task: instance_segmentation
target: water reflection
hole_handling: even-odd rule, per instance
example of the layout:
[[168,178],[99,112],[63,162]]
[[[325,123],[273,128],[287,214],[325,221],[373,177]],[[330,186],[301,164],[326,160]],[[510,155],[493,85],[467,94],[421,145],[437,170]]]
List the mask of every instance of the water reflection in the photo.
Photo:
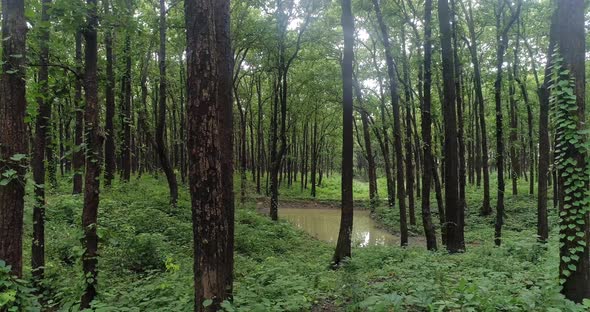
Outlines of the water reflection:
[[[287,220],[299,228],[307,232],[314,237],[327,242],[336,243],[338,236],[340,221],[340,209],[312,208],[281,208],[279,211],[279,216]],[[354,246],[392,245],[396,244],[396,238],[389,233],[377,227],[375,222],[369,217],[369,211],[363,210],[355,210],[353,224],[352,242]]]

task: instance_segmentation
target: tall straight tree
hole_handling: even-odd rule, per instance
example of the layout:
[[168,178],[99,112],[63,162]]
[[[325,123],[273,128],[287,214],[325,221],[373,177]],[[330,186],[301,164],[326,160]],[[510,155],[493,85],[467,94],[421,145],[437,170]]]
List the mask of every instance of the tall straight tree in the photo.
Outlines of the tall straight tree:
[[396,66],[392,54],[387,27],[384,21],[380,7],[379,0],[372,0],[377,19],[379,26],[384,47],[389,79],[394,123],[394,137],[395,159],[395,163],[397,171],[397,193],[400,215],[400,240],[401,246],[407,246],[408,242],[408,233],[407,216],[405,198],[405,184],[403,168],[403,160],[402,137],[398,88],[396,78]]
[[[234,234],[233,156],[232,85],[233,58],[230,43],[230,17],[229,0],[185,0],[185,24],[187,32],[187,88],[188,92],[187,105],[188,146],[189,156],[189,177],[193,222],[194,244],[194,286],[195,292],[194,311],[218,311],[222,302],[232,297]],[[205,300],[212,300],[210,305],[204,307]]]
[[[109,186],[115,175],[116,167],[116,156],[114,120],[115,112],[115,95],[114,91],[115,83],[115,75],[113,69],[113,48],[112,27],[107,19],[105,30],[105,36],[106,72],[105,94],[106,104],[105,127],[105,171],[104,176],[105,186]],[[103,1],[105,15],[109,16],[110,12],[110,4],[108,0]]]
[[477,108],[479,124],[481,129],[481,147],[476,147],[479,151],[481,155],[481,164],[482,168],[484,193],[482,206],[480,211],[483,216],[491,215],[492,211],[490,202],[489,169],[488,150],[487,135],[485,115],[485,103],[483,94],[481,68],[478,53],[478,40],[475,28],[475,22],[473,17],[472,0],[468,0],[468,9],[466,9],[463,1],[460,1],[466,18],[469,35],[468,47],[473,65],[474,77],[475,97]]
[[437,250],[437,243],[435,229],[432,222],[430,206],[430,189],[432,182],[432,173],[434,164],[432,154],[432,134],[431,125],[432,121],[431,112],[431,95],[432,73],[431,65],[432,63],[432,28],[431,24],[432,20],[432,0],[425,0],[424,25],[424,89],[421,113],[422,121],[421,127],[423,143],[423,165],[424,171],[422,181],[422,201],[421,205],[422,214],[422,218],[428,250]]
[[[122,137],[121,138],[121,179],[126,182],[130,181],[131,169],[131,135],[132,113],[131,106],[132,96],[131,83],[132,60],[131,41],[132,32],[130,25],[126,25],[125,33],[124,54],[125,68],[122,81],[122,87],[121,116]],[[128,18],[133,15],[131,0],[125,0]]]
[[444,95],[443,109],[444,125],[444,177],[445,195],[447,248],[450,253],[465,251],[464,234],[463,205],[461,205],[459,195],[459,168],[457,132],[457,124],[456,101],[454,56],[452,46],[452,31],[450,21],[450,13],[449,4],[447,0],[438,0],[438,6],[439,24],[441,37],[443,89]]
[[562,286],[562,292],[568,299],[580,303],[586,298],[590,298],[590,217],[588,207],[590,177],[587,166],[588,152],[586,145],[587,130],[585,108],[585,0],[557,0],[555,24],[556,53],[560,56],[553,60],[554,71],[552,93],[556,133],[556,164],[560,172],[559,184],[560,224],[560,279]]
[[353,223],[353,146],[354,142],[353,137],[353,86],[354,36],[354,21],[352,13],[351,0],[341,0],[342,10],[341,21],[344,37],[344,50],[342,62],[343,96],[343,135],[342,166],[341,197],[342,195],[340,229],[337,244],[333,259],[333,266],[338,266],[343,259],[351,256],[351,239]]
[[[0,168],[3,168],[3,176],[0,185],[0,258],[12,267],[12,273],[18,277],[22,276],[22,246],[25,181],[26,155],[28,151],[26,126],[24,118],[26,109],[25,84],[25,51],[27,26],[24,15],[24,0],[2,0],[2,71],[0,78]],[[10,172],[9,176],[6,176],[6,172]]]
[[[73,180],[73,194],[81,194],[83,187],[83,179],[82,179],[84,168],[85,160],[83,148],[84,126],[84,107],[82,97],[82,79],[78,76],[75,82],[75,91],[74,100],[76,109],[75,118],[74,141],[74,149],[72,157],[72,166],[74,171]],[[75,37],[75,50],[76,70],[79,76],[82,76],[82,32],[77,30]]]
[[[45,200],[45,152],[47,139],[51,117],[51,102],[48,98],[48,69],[49,47],[49,37],[50,35],[48,26],[46,24],[42,26],[39,39],[40,53],[39,61],[40,65],[38,77],[41,96],[37,99],[38,105],[38,114],[35,127],[35,143],[32,162],[35,196],[35,201],[33,209],[33,234],[31,266],[32,270],[32,274],[36,283],[43,278],[45,262]],[[42,0],[41,21],[44,23],[48,23],[50,17],[48,11],[52,0]]]
[[159,98],[158,121],[156,128],[156,133],[155,137],[157,150],[161,166],[166,176],[169,188],[170,195],[170,206],[175,207],[177,203],[178,193],[178,187],[176,177],[168,156],[165,137],[166,121],[166,115],[167,111],[166,106],[167,81],[166,72],[166,30],[167,26],[166,19],[166,9],[165,0],[160,0],[160,12],[159,37],[160,41],[159,60],[159,71],[160,75],[159,84]]
[[[508,33],[520,14],[521,6],[521,0],[517,0],[516,10],[510,5],[510,1],[502,0],[498,0],[496,10],[496,39],[497,43],[496,58],[496,77],[494,86],[496,121],[496,141],[497,151],[496,160],[498,180],[496,216],[495,227],[495,245],[501,246],[501,235],[505,212],[504,199],[505,192],[504,169],[504,146],[502,100],[502,84],[504,60],[505,52],[508,46]],[[506,15],[505,13],[507,4],[511,14],[507,22],[505,20]]]
[[98,52],[97,37],[98,18],[97,13],[97,0],[87,0],[87,24],[84,31],[85,43],[85,80],[84,84],[86,104],[84,114],[85,127],[86,161],[84,204],[82,217],[84,252],[82,260],[85,285],[84,293],[81,298],[80,309],[89,308],[96,295],[97,277],[98,273],[97,266],[98,247],[97,218],[99,204],[100,184],[100,177],[103,137],[99,128],[100,118],[100,111],[98,95],[97,56]]

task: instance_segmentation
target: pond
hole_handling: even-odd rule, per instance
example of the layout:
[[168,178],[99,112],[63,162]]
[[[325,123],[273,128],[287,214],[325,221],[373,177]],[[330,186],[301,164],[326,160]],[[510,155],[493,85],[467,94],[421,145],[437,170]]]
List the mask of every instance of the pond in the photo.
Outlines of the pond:
[[[325,208],[279,208],[279,217],[287,220],[294,225],[310,234],[311,236],[324,241],[336,244],[338,237],[340,222],[341,209]],[[365,210],[354,210],[352,241],[353,246],[358,246],[363,247],[370,246],[393,245],[399,244],[398,238],[377,226],[376,222],[371,219],[369,211]]]

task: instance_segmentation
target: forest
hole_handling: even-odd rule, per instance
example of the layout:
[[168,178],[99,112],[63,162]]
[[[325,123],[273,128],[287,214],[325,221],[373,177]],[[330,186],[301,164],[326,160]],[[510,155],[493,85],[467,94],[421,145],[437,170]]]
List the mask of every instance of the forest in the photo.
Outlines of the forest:
[[0,311],[440,311],[547,311],[590,312],[590,135],[586,73],[590,69],[588,0],[2,0],[0,61]]

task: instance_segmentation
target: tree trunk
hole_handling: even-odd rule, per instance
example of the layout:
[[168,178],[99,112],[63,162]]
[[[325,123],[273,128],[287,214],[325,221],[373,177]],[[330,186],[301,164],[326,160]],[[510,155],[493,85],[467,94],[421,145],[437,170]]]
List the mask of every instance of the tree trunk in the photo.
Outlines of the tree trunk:
[[[38,287],[42,285],[39,282],[44,278],[45,254],[45,207],[46,203],[45,192],[45,151],[51,115],[51,101],[44,98],[48,95],[48,69],[49,47],[49,37],[50,35],[48,26],[42,26],[39,40],[40,52],[39,84],[41,89],[39,91],[42,96],[37,99],[38,107],[38,113],[36,123],[35,140],[32,164],[34,184],[35,200],[33,211],[33,233],[31,267],[34,281]],[[52,0],[42,0],[41,21],[47,23],[50,18],[48,10]]]
[[[556,72],[552,89],[555,121],[557,126],[556,143],[559,147],[556,151],[556,166],[563,172],[559,175],[560,197],[560,281],[563,287],[561,291],[569,300],[579,303],[590,297],[590,217],[587,209],[588,187],[590,183],[586,165],[588,153],[585,145],[586,135],[580,133],[588,130],[585,121],[585,0],[559,0],[557,3],[555,23],[556,41],[559,55],[562,59],[554,60],[553,65]],[[571,129],[568,125],[574,125],[575,129]]]
[[407,215],[405,199],[405,184],[403,166],[401,122],[400,118],[399,99],[395,74],[396,72],[395,65],[392,54],[389,39],[387,27],[384,22],[378,0],[373,0],[373,4],[381,32],[387,63],[391,97],[393,112],[394,130],[395,161],[397,172],[397,195],[399,204],[400,216],[400,240],[401,246],[408,246],[408,234]]
[[332,265],[336,267],[340,264],[343,259],[351,257],[351,239],[353,224],[353,116],[353,85],[354,33],[354,19],[352,13],[351,0],[342,0],[342,14],[341,19],[344,36],[344,51],[342,63],[343,91],[343,135],[341,191],[342,196],[340,229],[337,244],[333,258]]
[[[116,169],[116,156],[114,120],[115,112],[115,96],[114,92],[115,82],[115,77],[113,69],[112,26],[107,24],[105,31],[106,69],[106,105],[105,128],[105,171],[104,176],[105,182],[105,186],[110,186],[115,175]],[[105,15],[110,15],[110,5],[108,0],[103,0]]]
[[430,206],[430,191],[432,180],[433,163],[431,145],[432,145],[431,130],[431,92],[432,72],[431,68],[432,60],[432,29],[431,25],[432,17],[432,0],[425,0],[424,31],[424,96],[421,111],[421,119],[422,121],[421,128],[423,143],[422,147],[423,151],[423,168],[424,170],[422,180],[422,200],[421,205],[422,219],[426,240],[428,250],[436,250],[437,246],[436,235],[434,226],[432,222]]
[[443,72],[443,83],[444,99],[443,108],[445,140],[444,143],[444,177],[445,195],[447,248],[449,252],[453,253],[465,250],[463,225],[463,214],[459,191],[459,166],[458,153],[456,99],[454,57],[452,46],[452,32],[450,22],[450,14],[449,5],[447,0],[439,0],[438,4],[441,39]]
[[[131,122],[132,124],[131,115],[131,67],[132,63],[131,54],[131,30],[127,29],[125,36],[124,50],[125,64],[125,69],[123,79],[123,83],[122,90],[123,88],[122,113],[122,129],[121,152],[121,156],[122,160],[121,165],[121,178],[124,182],[128,182],[130,180],[131,170]],[[131,0],[126,0],[128,14],[131,14]]]
[[[25,85],[26,37],[27,28],[24,13],[24,0],[2,0],[2,7],[2,72],[0,76],[0,134],[0,167],[5,171],[0,184],[0,256],[12,269],[11,274],[22,277],[22,248],[24,201],[25,189],[26,155],[28,151],[27,132],[24,120],[26,109]],[[14,173],[7,177],[6,172]],[[11,57],[19,54],[21,57]]]
[[99,128],[100,110],[98,99],[97,54],[97,34],[98,20],[96,4],[96,0],[87,0],[88,7],[86,28],[84,32],[85,42],[85,92],[86,104],[84,114],[85,123],[86,165],[84,206],[82,216],[84,252],[82,260],[85,283],[85,289],[81,299],[80,308],[85,309],[89,308],[91,303],[96,296],[98,251],[97,218],[100,189],[100,175],[103,137]]
[[155,136],[158,154],[161,166],[168,183],[170,194],[170,204],[172,207],[176,207],[178,196],[178,187],[176,177],[168,156],[168,152],[166,146],[165,134],[166,124],[166,93],[167,88],[166,65],[166,30],[167,26],[166,21],[166,13],[165,0],[160,0],[160,40],[159,63],[159,71],[160,75],[159,86],[159,111],[158,122]]
[[[73,194],[78,194],[82,193],[83,186],[82,175],[84,171],[85,159],[83,147],[84,138],[84,109],[85,105],[82,99],[82,82],[80,78],[77,78],[75,82],[75,95],[74,99],[76,110],[75,116],[76,116],[75,124],[74,145],[74,150],[72,158],[72,163],[74,172],[73,179]],[[76,32],[75,41],[76,49],[75,56],[78,73],[82,73],[81,67],[82,65],[82,32]]]
[[[228,0],[217,1],[191,0],[185,2],[185,12],[187,35],[187,60],[188,68],[187,89],[192,91],[188,93],[187,106],[190,192],[193,217],[194,249],[194,284],[195,290],[194,311],[218,311],[223,300],[232,300],[234,237],[233,151],[232,91],[232,81],[233,59],[230,44],[230,8]],[[211,304],[206,307],[202,304],[207,300],[212,300]],[[204,187],[211,191],[204,192]]]

